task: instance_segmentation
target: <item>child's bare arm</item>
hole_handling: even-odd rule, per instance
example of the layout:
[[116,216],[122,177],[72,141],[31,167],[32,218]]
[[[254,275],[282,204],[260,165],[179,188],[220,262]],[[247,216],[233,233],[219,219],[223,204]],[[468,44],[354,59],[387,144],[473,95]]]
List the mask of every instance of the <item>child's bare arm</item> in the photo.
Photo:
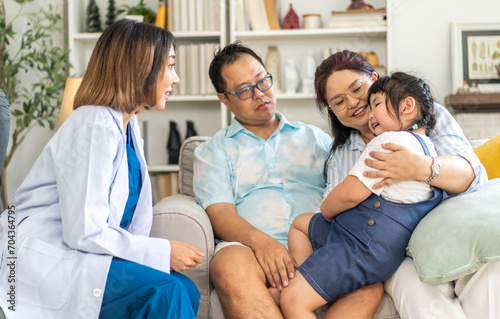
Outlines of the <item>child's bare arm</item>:
[[343,182],[336,186],[322,203],[321,208],[322,215],[330,222],[339,214],[356,206],[370,196],[372,192],[356,177],[351,175],[348,175]]

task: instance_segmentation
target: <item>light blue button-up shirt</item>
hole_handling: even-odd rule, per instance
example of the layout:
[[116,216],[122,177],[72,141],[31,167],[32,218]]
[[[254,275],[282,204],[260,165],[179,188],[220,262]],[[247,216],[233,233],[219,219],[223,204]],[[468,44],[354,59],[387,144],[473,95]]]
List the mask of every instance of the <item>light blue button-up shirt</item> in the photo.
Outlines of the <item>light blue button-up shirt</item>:
[[194,192],[198,202],[204,209],[215,203],[230,203],[236,205],[237,213],[254,226],[287,246],[288,231],[293,219],[301,213],[314,212],[321,201],[325,185],[324,164],[333,142],[330,136],[317,127],[299,122],[288,122],[281,113],[275,113],[280,122],[277,129],[267,141],[256,136],[245,128],[235,119],[231,125],[215,134],[213,138],[201,145],[195,150],[194,167]]
[[[473,151],[469,142],[465,137],[459,125],[447,110],[439,104],[435,103],[436,121],[435,129],[431,130],[429,137],[435,146],[436,151],[439,156],[448,155],[457,155],[462,157],[468,161],[474,170],[475,178],[472,182],[467,191],[475,191],[487,183],[487,175],[483,166]],[[362,139],[359,131],[353,131],[345,144],[337,149],[334,155],[328,160],[327,177],[327,187],[325,188],[324,197],[328,195],[333,188],[344,180],[366,146]]]

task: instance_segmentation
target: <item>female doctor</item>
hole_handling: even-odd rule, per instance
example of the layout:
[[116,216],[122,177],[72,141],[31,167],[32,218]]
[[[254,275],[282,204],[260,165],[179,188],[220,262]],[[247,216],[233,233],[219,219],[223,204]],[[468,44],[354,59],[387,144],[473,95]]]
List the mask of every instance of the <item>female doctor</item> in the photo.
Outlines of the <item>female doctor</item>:
[[[152,220],[152,202],[151,187],[136,115],[142,108],[163,110],[173,85],[180,82],[175,70],[175,39],[169,31],[144,23],[138,23],[131,20],[119,20],[105,30],[96,44],[74,102],[74,110],[48,143],[14,197],[15,207],[4,212],[1,217],[3,229],[15,231],[15,248],[9,247],[8,232],[4,232],[3,255],[0,272],[0,285],[3,289],[0,305],[8,318],[195,318],[199,302],[199,293],[192,281],[177,272],[195,267],[202,262],[202,253],[190,244],[149,237]],[[8,282],[13,273],[16,283]],[[14,291],[14,298],[10,297],[9,291]]]

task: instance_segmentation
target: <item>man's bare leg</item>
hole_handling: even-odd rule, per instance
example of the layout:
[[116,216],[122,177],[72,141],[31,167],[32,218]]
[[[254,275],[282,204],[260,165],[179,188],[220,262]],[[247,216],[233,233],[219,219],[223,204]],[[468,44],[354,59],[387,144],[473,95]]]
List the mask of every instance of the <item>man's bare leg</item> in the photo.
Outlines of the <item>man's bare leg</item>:
[[223,248],[215,255],[211,262],[211,267],[210,274],[219,298],[225,318],[283,318],[280,310],[267,288],[267,279],[252,250],[246,247],[234,245]]
[[325,315],[324,319],[373,319],[375,313],[381,301],[383,293],[383,286],[381,282],[373,285],[364,287],[353,292],[342,296],[335,301],[330,307]]

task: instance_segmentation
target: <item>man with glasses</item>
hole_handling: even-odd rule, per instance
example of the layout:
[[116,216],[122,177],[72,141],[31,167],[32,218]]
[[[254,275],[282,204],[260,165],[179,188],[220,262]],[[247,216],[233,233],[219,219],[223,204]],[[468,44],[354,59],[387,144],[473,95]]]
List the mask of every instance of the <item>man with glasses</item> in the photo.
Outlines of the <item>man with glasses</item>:
[[226,318],[283,318],[278,305],[279,293],[293,277],[297,266],[287,249],[288,230],[294,218],[302,213],[314,212],[321,201],[325,185],[324,164],[332,144],[332,138],[317,127],[299,122],[290,122],[281,114],[276,111],[276,99],[273,89],[273,77],[266,70],[260,57],[239,42],[235,42],[218,51],[210,66],[209,75],[220,99],[235,116],[232,124],[215,134],[213,138],[198,147],[195,152],[194,192],[198,202],[206,211],[212,223],[215,235],[220,240],[211,263],[211,276]]

